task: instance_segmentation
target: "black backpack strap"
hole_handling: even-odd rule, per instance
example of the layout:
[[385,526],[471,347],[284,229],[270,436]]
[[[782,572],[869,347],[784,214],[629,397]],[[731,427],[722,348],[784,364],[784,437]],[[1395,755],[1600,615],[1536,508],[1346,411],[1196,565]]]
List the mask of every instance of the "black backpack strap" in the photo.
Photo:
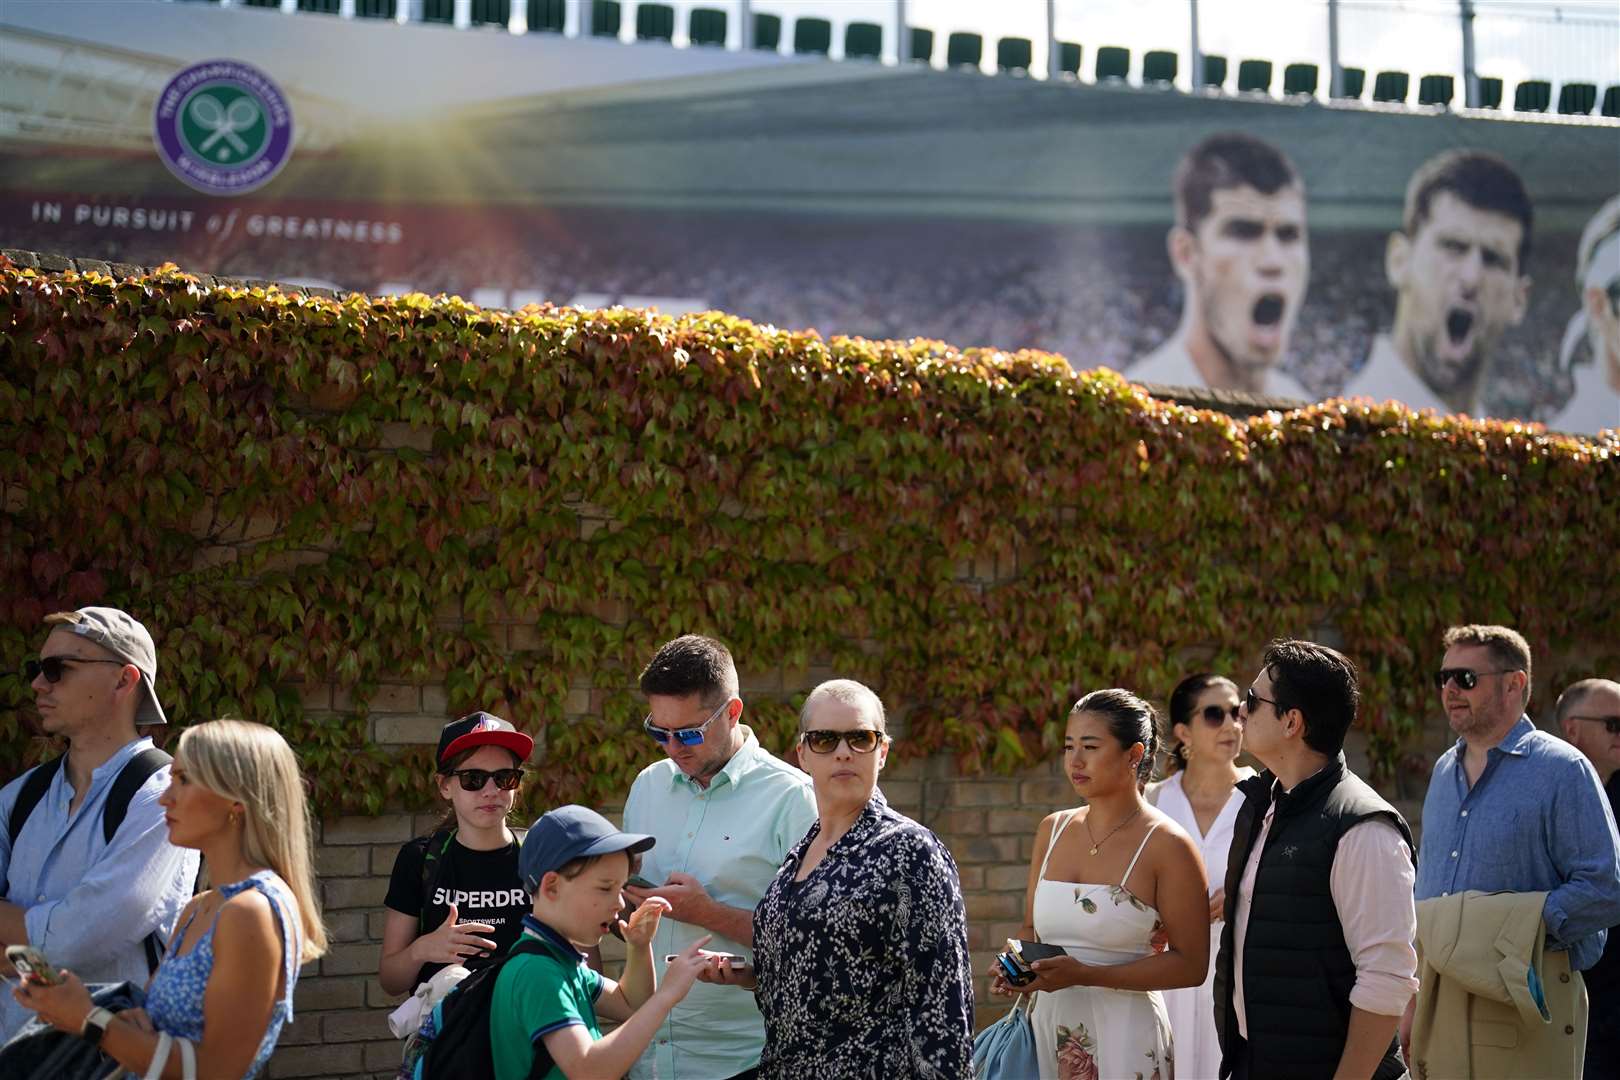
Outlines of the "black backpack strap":
[[62,765],[62,755],[43,763],[29,772],[20,789],[9,819],[8,835],[13,848],[27,819],[40,801]]
[[435,832],[429,836],[424,846],[421,868],[421,891],[422,899],[418,917],[418,936],[429,933],[438,928],[426,926],[427,910],[432,887],[436,885],[443,869],[450,846],[457,833],[457,828],[453,826]]
[[[110,844],[127,815],[130,803],[135,795],[157,771],[171,763],[173,757],[156,747],[149,747],[134,756],[123,766],[115,779],[104,806],[102,818],[104,841]],[[154,930],[143,941],[149,973],[155,972],[166,951],[166,942],[158,932]]]

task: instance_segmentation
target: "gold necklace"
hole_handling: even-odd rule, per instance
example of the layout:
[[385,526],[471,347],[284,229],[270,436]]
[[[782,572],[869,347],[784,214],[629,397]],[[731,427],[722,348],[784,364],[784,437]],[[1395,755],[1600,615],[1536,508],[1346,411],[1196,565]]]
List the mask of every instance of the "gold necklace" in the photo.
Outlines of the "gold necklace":
[[1092,842],[1092,846],[1089,851],[1090,856],[1097,856],[1101,845],[1137,817],[1141,812],[1141,806],[1138,809],[1108,832],[1101,841],[1097,841],[1089,827],[1089,812],[1086,818],[1082,819],[1082,824]]

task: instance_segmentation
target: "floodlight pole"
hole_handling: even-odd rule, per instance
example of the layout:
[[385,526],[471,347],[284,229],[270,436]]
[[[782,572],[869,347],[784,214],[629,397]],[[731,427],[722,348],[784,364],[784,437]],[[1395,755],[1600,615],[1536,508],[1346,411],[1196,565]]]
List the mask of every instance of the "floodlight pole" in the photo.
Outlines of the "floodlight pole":
[[1061,77],[1061,57],[1056,32],[1056,0],[1046,0],[1046,41],[1047,59],[1046,70],[1048,79],[1054,81]]
[[1462,37],[1464,87],[1466,105],[1471,108],[1479,108],[1480,100],[1475,50],[1474,25],[1475,14],[1473,0],[1459,0]]
[[907,5],[905,0],[895,0],[894,24],[895,28],[895,57],[897,66],[906,64],[910,58]]
[[1327,8],[1328,14],[1328,39],[1330,74],[1329,93],[1330,99],[1340,99],[1344,93],[1343,67],[1340,54],[1339,35],[1339,0],[1328,0]]
[[1198,0],[1189,0],[1190,34],[1190,85],[1192,90],[1197,91],[1203,83],[1202,58],[1199,40]]
[[754,48],[754,21],[752,17],[750,0],[738,0],[738,49],[745,52],[750,51]]

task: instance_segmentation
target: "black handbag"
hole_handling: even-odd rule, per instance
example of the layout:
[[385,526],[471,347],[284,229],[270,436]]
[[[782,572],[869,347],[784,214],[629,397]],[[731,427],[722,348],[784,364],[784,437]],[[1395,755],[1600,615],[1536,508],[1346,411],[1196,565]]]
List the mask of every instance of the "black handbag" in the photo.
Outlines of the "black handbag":
[[[31,1020],[0,1048],[0,1076],[12,1080],[106,1080],[123,1074],[125,1068],[87,1040],[55,1028],[37,1018]],[[93,1004],[115,1012],[144,1006],[144,992],[132,983],[126,982],[90,985]]]

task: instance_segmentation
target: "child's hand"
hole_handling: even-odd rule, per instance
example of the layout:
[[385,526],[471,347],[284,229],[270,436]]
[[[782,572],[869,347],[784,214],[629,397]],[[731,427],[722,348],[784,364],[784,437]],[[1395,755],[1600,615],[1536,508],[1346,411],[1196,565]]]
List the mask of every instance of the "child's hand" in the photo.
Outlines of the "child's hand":
[[702,947],[711,940],[712,935],[706,935],[679,953],[667,964],[660,991],[677,1001],[684,997],[698,977],[699,973],[713,962],[711,958],[702,954]]
[[662,897],[652,896],[636,908],[627,922],[620,920],[619,925],[621,935],[628,946],[642,947],[650,945],[659,925],[660,919],[664,912],[671,909],[670,903]]
[[494,941],[478,935],[494,932],[494,926],[483,923],[457,923],[458,912],[456,905],[450,904],[445,921],[433,932],[417,938],[411,945],[412,958],[420,963],[458,964],[469,957],[493,952],[498,946]]

